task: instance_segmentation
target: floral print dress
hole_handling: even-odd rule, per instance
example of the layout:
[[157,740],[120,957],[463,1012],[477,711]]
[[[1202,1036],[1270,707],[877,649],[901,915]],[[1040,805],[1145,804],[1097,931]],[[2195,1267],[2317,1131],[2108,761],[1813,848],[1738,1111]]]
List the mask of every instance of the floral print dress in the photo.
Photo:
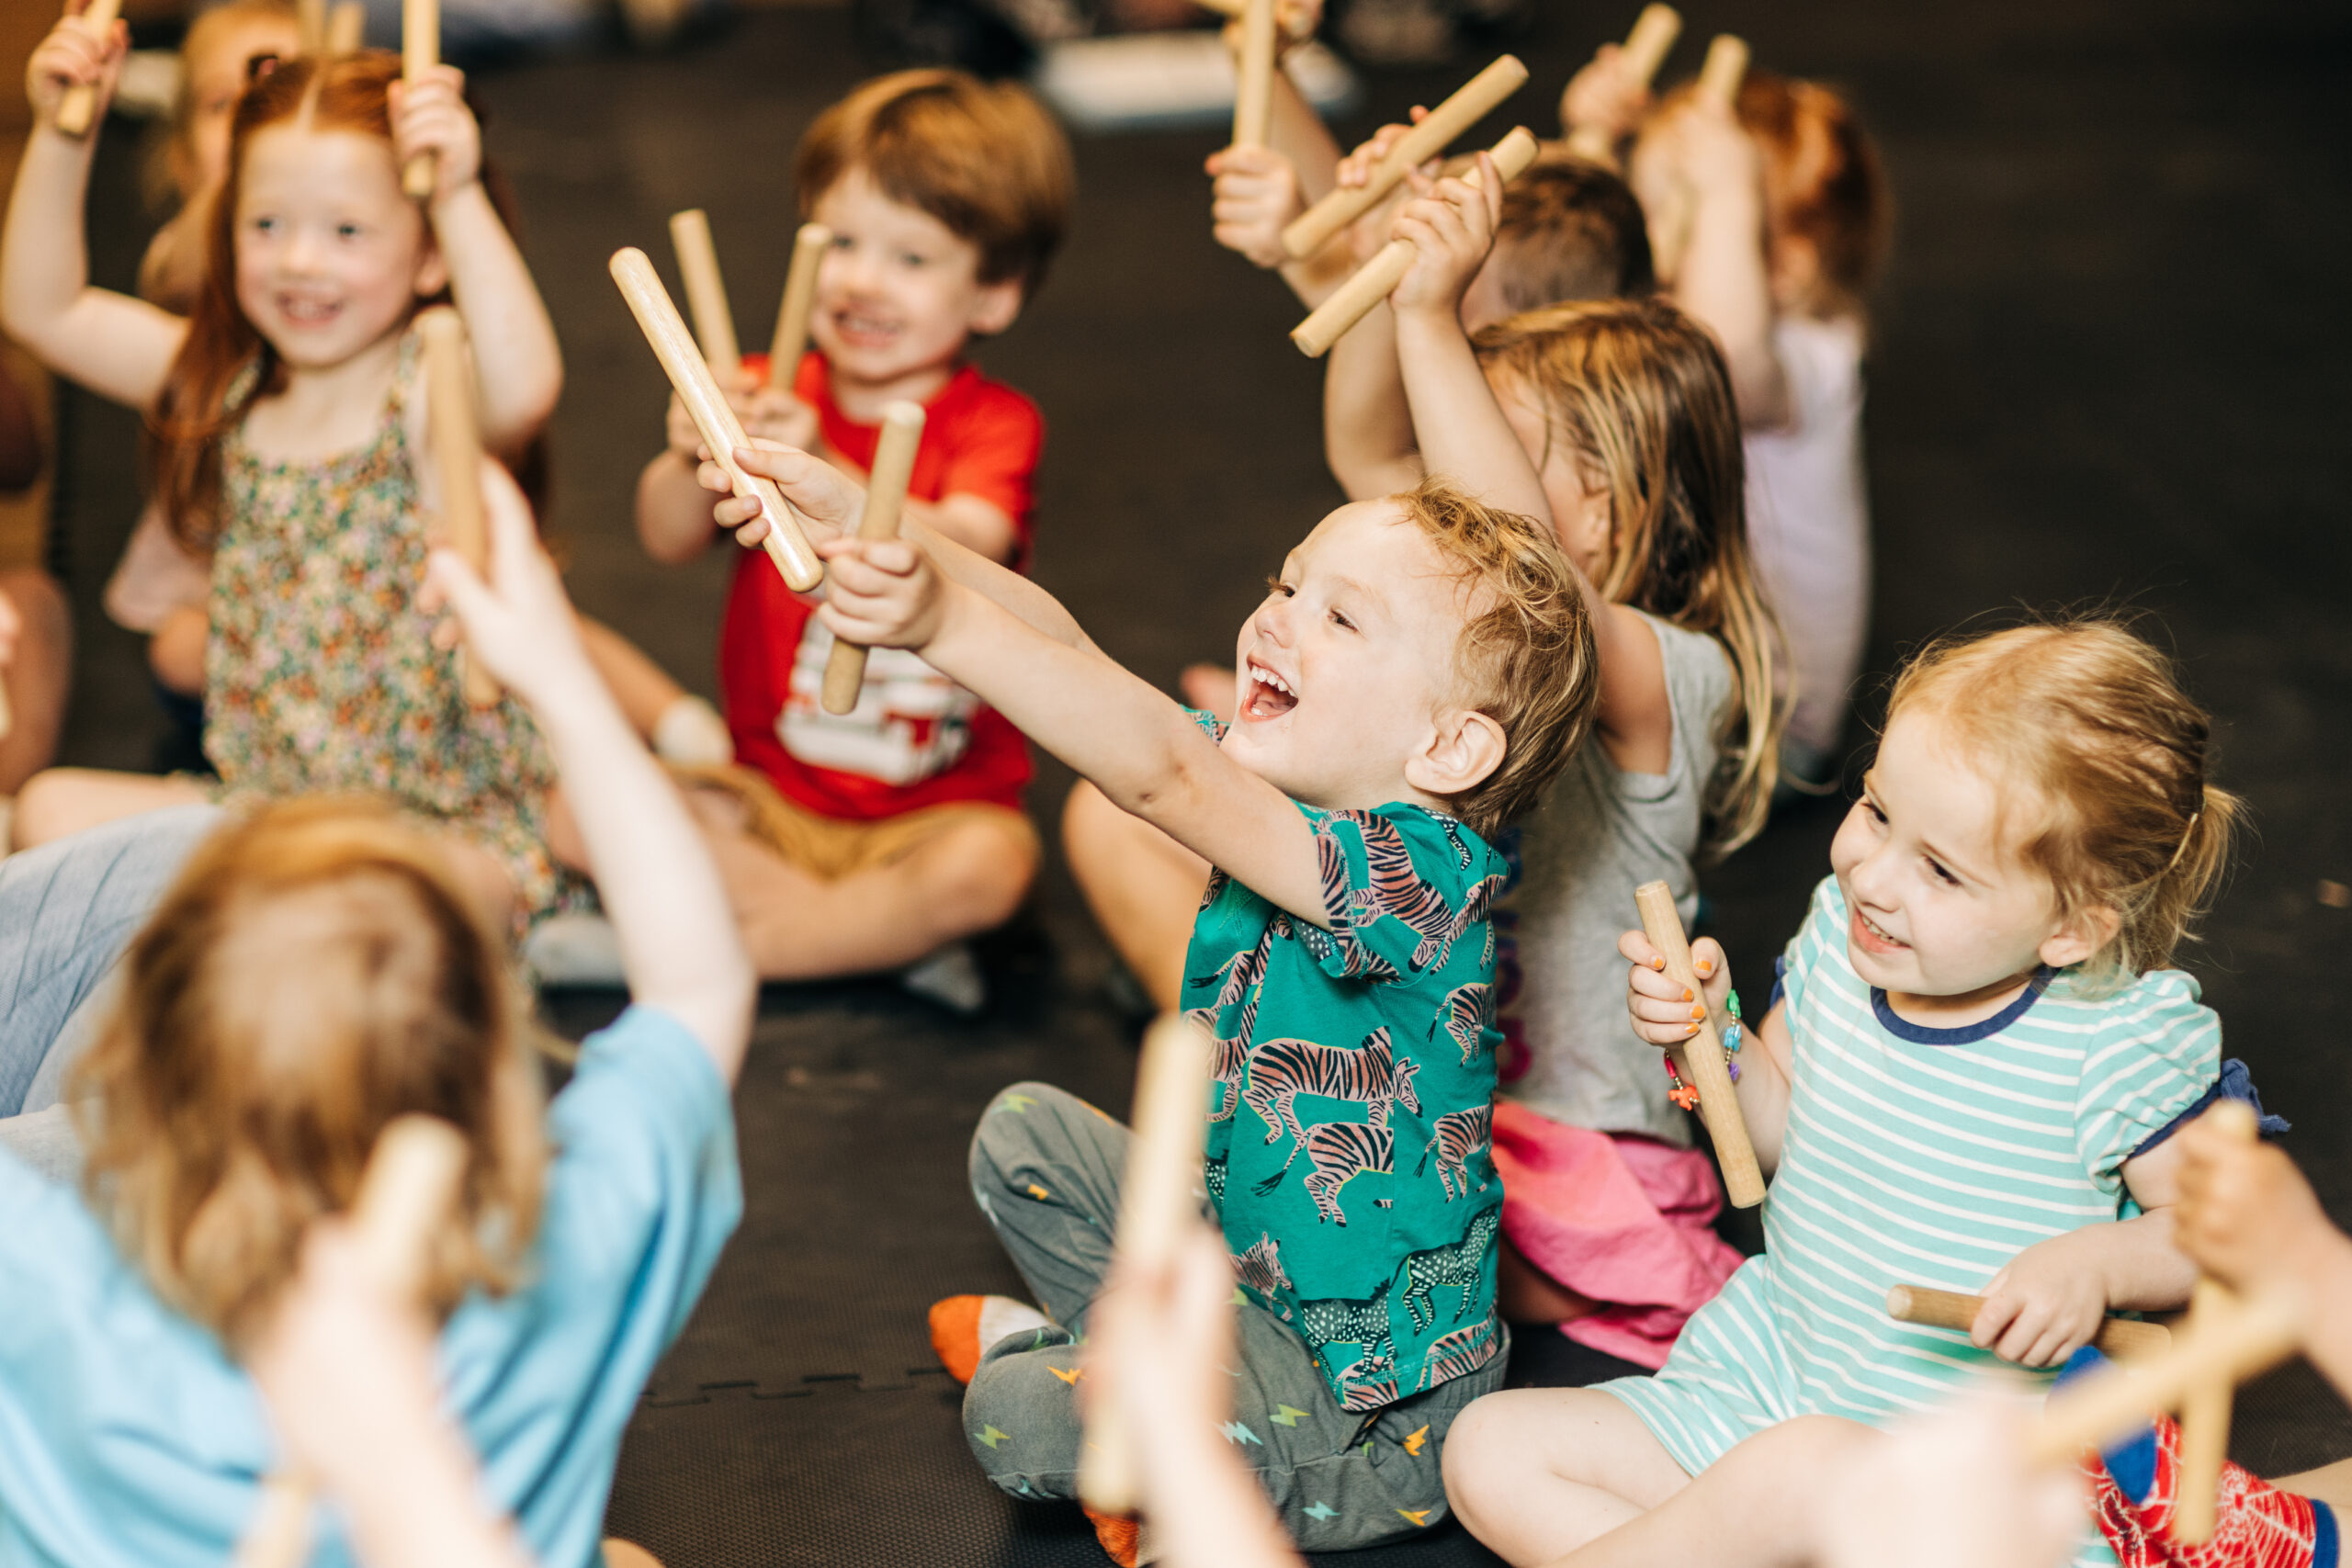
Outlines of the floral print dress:
[[212,554],[203,750],[220,773],[224,800],[360,791],[388,796],[431,827],[449,831],[492,853],[506,870],[514,887],[516,928],[583,897],[583,883],[555,863],[546,845],[546,799],[556,773],[530,716],[510,694],[485,711],[467,706],[456,658],[431,646],[432,619],[417,606],[428,544],[404,408],[416,378],[416,338],[410,336],[373,440],[365,447],[321,461],[271,462],[250,449],[240,428],[225,440],[222,454],[223,530]]

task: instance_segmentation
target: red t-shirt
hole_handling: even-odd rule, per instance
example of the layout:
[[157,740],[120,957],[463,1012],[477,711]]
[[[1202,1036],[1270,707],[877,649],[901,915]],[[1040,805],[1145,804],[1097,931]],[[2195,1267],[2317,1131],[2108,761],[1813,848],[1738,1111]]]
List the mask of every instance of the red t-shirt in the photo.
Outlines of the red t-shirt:
[[[933,805],[979,800],[1018,808],[1032,769],[1024,739],[1009,721],[905,649],[873,649],[858,705],[849,716],[829,716],[820,704],[822,674],[833,639],[810,607],[789,590],[762,550],[749,550],[740,559],[722,623],[719,660],[722,705],[741,763],[764,773],[788,799],[820,815],[851,820],[877,820]],[[909,489],[910,499],[933,502],[953,493],[975,495],[1004,510],[1016,528],[1015,570],[1024,569],[1031,541],[1034,473],[1044,438],[1043,418],[1028,399],[965,366],[931,401]],[[812,350],[801,361],[794,391],[819,414],[822,438],[832,452],[870,469],[881,428],[847,420],[831,396],[829,366]],[[764,356],[749,355],[746,364],[764,375]]]

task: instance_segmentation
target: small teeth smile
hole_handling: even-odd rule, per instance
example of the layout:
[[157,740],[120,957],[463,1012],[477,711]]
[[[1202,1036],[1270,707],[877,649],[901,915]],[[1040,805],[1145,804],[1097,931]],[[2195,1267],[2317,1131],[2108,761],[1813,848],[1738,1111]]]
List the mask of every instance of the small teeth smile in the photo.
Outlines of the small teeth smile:
[[1908,946],[1857,909],[1856,918],[1866,931],[1880,940],[1893,946]]
[[1293,684],[1280,674],[1252,660],[1247,665],[1250,687],[1241,708],[1241,716],[1252,719],[1272,719],[1288,713],[1298,705],[1298,694]]

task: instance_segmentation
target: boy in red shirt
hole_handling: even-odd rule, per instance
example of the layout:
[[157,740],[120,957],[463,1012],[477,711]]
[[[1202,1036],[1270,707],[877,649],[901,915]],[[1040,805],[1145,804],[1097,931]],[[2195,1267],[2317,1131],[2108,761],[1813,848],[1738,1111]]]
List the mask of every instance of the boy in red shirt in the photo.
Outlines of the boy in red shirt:
[[[964,361],[967,341],[1009,328],[1041,277],[1063,231],[1073,181],[1067,141],[1050,116],[1021,88],[926,69],[870,81],[820,116],[802,141],[795,168],[803,212],[836,236],[819,273],[811,339],[789,395],[764,386],[766,366],[753,355],[732,394],[748,433],[820,454],[862,481],[873,459],[886,404],[911,399],[928,412],[906,511],[961,544],[1017,570],[1026,566],[1042,420],[1033,403]],[[979,982],[960,940],[1002,923],[1027,893],[1040,850],[1020,798],[1032,771],[1023,738],[1006,720],[908,652],[876,649],[855,711],[831,716],[818,700],[831,636],[755,550],[739,559],[719,638],[721,700],[741,767],[691,771],[695,807],[714,842],[750,953],[765,978],[804,978],[922,965],[923,989],[956,1005],[978,1006]],[[658,561],[696,557],[717,537],[712,495],[695,481],[698,437],[673,398],[667,448],[643,470],[636,501],[639,538]]]

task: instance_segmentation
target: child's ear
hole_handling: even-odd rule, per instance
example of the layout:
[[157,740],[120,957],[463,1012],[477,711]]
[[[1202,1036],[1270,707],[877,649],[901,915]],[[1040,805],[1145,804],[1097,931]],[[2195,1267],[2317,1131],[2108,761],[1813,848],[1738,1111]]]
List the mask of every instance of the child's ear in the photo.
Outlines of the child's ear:
[[420,255],[413,286],[413,294],[421,299],[428,299],[442,292],[449,284],[449,269],[438,247],[428,239]]
[[1472,710],[1457,710],[1438,715],[1427,748],[1406,760],[1405,776],[1408,783],[1425,795],[1449,799],[1476,787],[1500,768],[1506,753],[1506,740],[1500,726],[1489,716]]
[[2094,903],[2077,911],[2039,946],[2038,954],[2042,963],[2056,970],[2083,962],[2104,949],[2120,933],[2120,913],[2111,906]]
[[967,319],[968,330],[976,335],[989,336],[1002,333],[1013,323],[1023,308],[1024,292],[1022,280],[1016,278],[980,286],[972,310]]

